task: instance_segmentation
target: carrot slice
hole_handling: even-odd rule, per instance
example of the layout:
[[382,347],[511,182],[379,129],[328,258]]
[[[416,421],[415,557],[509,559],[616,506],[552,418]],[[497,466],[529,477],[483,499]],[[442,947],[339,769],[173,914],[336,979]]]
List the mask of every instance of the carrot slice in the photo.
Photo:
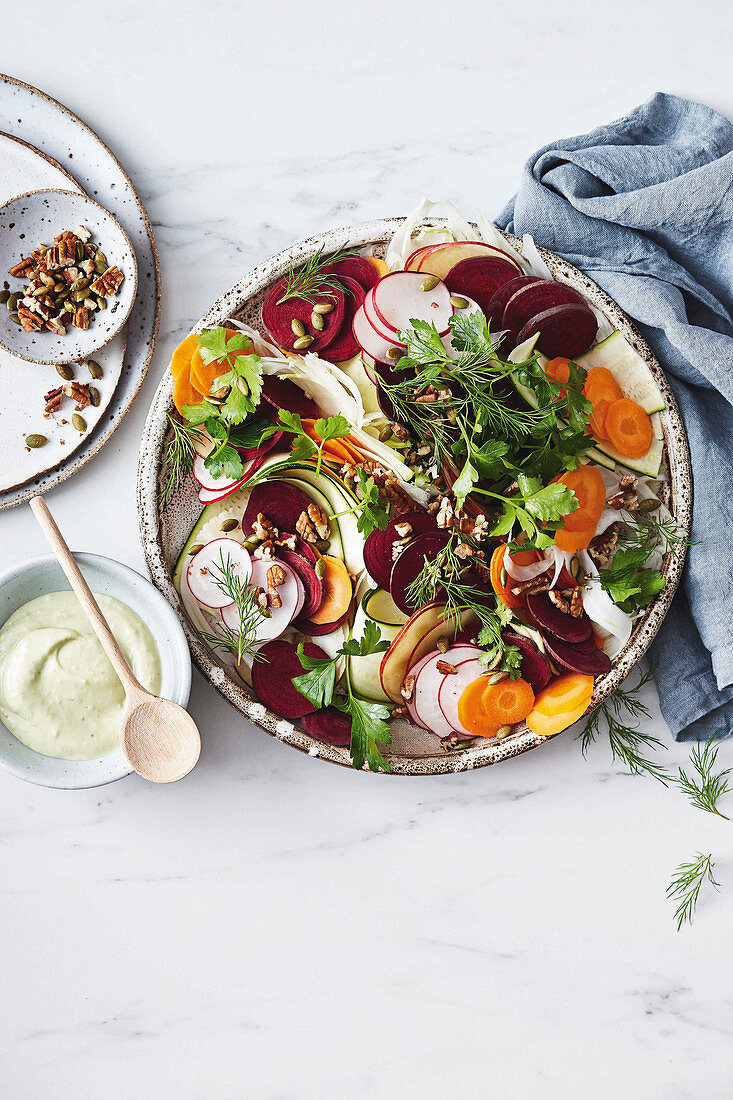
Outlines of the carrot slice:
[[555,540],[557,545],[560,550],[566,551],[574,553],[582,549],[586,549],[589,545],[594,536],[597,522],[592,526],[579,531],[561,529],[555,532]]
[[320,560],[325,564],[325,574],[322,579],[323,589],[323,597],[320,605],[315,613],[311,617],[311,621],[319,625],[338,621],[348,611],[353,595],[353,587],[350,575],[343,561],[330,555],[323,555]]
[[[202,394],[208,395],[216,378],[230,371],[229,363],[225,361],[215,361],[208,364],[204,364],[197,344],[196,349],[191,358],[191,377],[194,384]],[[225,329],[227,342],[232,335],[239,335],[235,330]],[[253,354],[252,348],[236,352],[235,355],[244,355]]]
[[385,261],[375,256],[366,256],[365,258],[375,269],[380,278],[388,274],[389,274],[389,267]]
[[188,374],[185,370],[174,379],[173,394],[174,405],[182,415],[184,405],[193,405],[201,403],[203,399],[201,394],[193,385]]
[[[497,596],[508,607],[512,609],[526,607],[526,598],[515,596],[510,590],[511,586],[515,581],[506,573],[504,559],[507,544],[501,544],[493,552],[490,564],[490,575],[492,586]],[[539,560],[536,550],[516,552],[510,556],[520,565],[530,564]]]
[[605,416],[605,429],[612,444],[620,453],[628,457],[637,458],[645,454],[651,446],[653,435],[650,417],[643,408],[631,399],[621,398],[610,405]]
[[617,399],[622,397],[623,393],[613,375],[607,368],[601,367],[594,367],[588,373],[584,384],[583,391],[585,396],[589,395],[590,391],[606,392],[610,394],[615,393]]
[[458,719],[466,730],[476,736],[495,736],[499,728],[508,725],[513,725],[523,720],[533,708],[535,697],[531,686],[523,679],[512,680],[506,679],[498,683],[490,684],[485,676],[481,676],[466,687],[458,700]]
[[525,719],[529,729],[541,736],[549,737],[561,732],[580,718],[585,712],[592,698],[594,680],[592,676],[579,673],[566,673],[550,683],[535,699],[534,707]]
[[198,346],[198,334],[191,334],[184,339],[178,346],[173,353],[171,360],[170,369],[175,380],[184,370],[190,371],[192,357]]
[[[546,375],[551,378],[560,383],[567,383],[569,379],[569,359],[562,357],[555,357],[546,364],[545,371]],[[561,389],[558,395],[558,400],[564,399],[566,393],[565,389]]]
[[561,482],[574,492],[580,503],[578,508],[564,517],[564,531],[582,531],[590,527],[595,527],[605,506],[606,490],[602,477],[596,467],[588,465],[580,465],[577,469],[569,471],[557,476],[551,480]]

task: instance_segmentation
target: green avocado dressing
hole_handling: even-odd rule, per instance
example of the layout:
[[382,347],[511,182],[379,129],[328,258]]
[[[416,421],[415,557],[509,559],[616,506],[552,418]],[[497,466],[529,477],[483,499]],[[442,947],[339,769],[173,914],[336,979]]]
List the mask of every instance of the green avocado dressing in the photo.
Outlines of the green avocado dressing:
[[[72,760],[90,759],[108,754],[118,748],[125,695],[121,683],[108,660],[74,594],[68,590],[40,596],[19,608],[0,629],[0,718],[15,737],[31,749],[48,756]],[[95,596],[138,681],[156,695],[160,689],[160,658],[149,629],[134,611],[110,596]]]

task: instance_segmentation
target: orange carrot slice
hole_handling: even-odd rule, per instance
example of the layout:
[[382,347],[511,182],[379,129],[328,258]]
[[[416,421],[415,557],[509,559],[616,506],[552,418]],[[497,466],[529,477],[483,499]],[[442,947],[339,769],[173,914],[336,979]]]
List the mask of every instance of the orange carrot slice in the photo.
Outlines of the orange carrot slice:
[[589,545],[594,536],[597,523],[590,527],[578,531],[562,529],[555,532],[555,540],[557,545],[560,550],[566,551],[574,553],[582,549],[586,549]]
[[592,676],[579,673],[566,673],[553,681],[537,695],[533,709],[525,718],[528,728],[539,735],[547,737],[552,736],[568,728],[584,714],[590,702],[593,690],[594,680]]
[[175,380],[184,370],[190,371],[192,357],[198,346],[198,334],[191,334],[182,341],[175,350],[172,355],[170,369]]
[[605,429],[612,444],[620,453],[628,457],[637,458],[645,454],[651,446],[653,435],[650,417],[640,405],[628,398],[622,398],[610,404],[605,417]]
[[[492,586],[497,596],[508,607],[512,609],[526,607],[526,598],[515,596],[510,590],[514,580],[506,573],[504,559],[507,544],[501,544],[493,552],[490,564],[490,575]],[[529,551],[515,552],[510,556],[518,565],[530,564],[539,560],[536,550]]]
[[460,722],[468,732],[476,736],[495,736],[499,728],[508,725],[513,725],[523,720],[533,708],[535,697],[530,685],[523,679],[512,680],[506,679],[498,683],[488,684],[486,677],[482,676],[468,685],[464,690],[458,701],[458,717]]
[[325,574],[322,580],[323,588],[323,597],[320,605],[316,612],[311,616],[311,620],[319,625],[338,621],[348,611],[353,595],[353,587],[351,578],[345,564],[342,560],[329,555],[325,555],[320,560],[325,564]]
[[385,261],[375,256],[366,256],[365,258],[375,269],[380,278],[388,274],[389,274],[389,267]]
[[559,475],[551,480],[561,482],[574,492],[580,503],[578,508],[564,517],[564,531],[582,531],[590,527],[595,527],[605,506],[606,490],[602,477],[596,467],[588,465],[581,465],[576,469]]

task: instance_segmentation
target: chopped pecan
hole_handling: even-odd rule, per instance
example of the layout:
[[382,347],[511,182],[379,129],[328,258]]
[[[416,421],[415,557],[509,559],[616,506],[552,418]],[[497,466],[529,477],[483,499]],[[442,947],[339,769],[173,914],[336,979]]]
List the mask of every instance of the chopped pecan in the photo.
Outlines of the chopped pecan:
[[91,289],[94,294],[107,297],[117,293],[124,279],[124,275],[117,266],[110,268],[96,279],[91,285]]
[[410,438],[408,429],[402,424],[395,421],[390,424],[390,428],[393,436],[403,442],[407,442]]
[[444,496],[441,501],[437,512],[436,521],[439,528],[443,529],[447,529],[451,527],[453,522],[454,512],[453,507],[448,497]]
[[66,335],[66,328],[57,317],[49,317],[46,322],[46,328],[50,331],[58,335]]
[[267,539],[254,549],[253,556],[259,560],[272,560],[275,556],[275,551],[273,541]]
[[607,507],[620,510],[633,511],[638,508],[638,498],[636,490],[637,480],[634,475],[629,474],[622,477],[614,494],[607,499]]
[[10,276],[14,278],[23,278],[35,268],[36,264],[34,257],[30,256],[25,258],[24,258],[17,264],[12,267],[9,271]]
[[71,381],[64,384],[62,388],[65,395],[76,402],[75,407],[76,411],[80,411],[89,406],[91,402],[90,383],[80,383],[75,381]]
[[44,396],[45,405],[44,414],[48,416],[55,412],[60,408],[64,394],[61,386],[49,390]]
[[268,568],[266,576],[268,584],[268,588],[277,588],[286,581],[286,574],[281,565],[277,564]]
[[534,595],[550,591],[550,579],[545,573],[539,576],[525,581],[518,581],[512,586],[510,590],[512,594],[517,596],[526,595]]
[[572,591],[570,598],[570,613],[572,617],[579,618],[583,612],[583,595],[581,587],[577,586]]
[[262,540],[270,540],[276,538],[279,533],[276,527],[272,523],[263,513],[258,513],[254,523],[252,525],[252,530],[255,536]]
[[297,536],[294,534],[285,533],[275,540],[275,544],[279,547],[283,547],[289,550],[295,550],[297,543]]
[[307,509],[307,514],[308,518],[314,526],[320,539],[328,539],[330,532],[328,517],[325,511],[320,508],[317,504],[311,503]]
[[471,532],[473,538],[477,541],[483,541],[488,532],[488,521],[486,517],[483,513],[479,513],[475,518],[473,530]]
[[436,669],[441,673],[447,675],[452,675],[457,674],[457,670],[456,666],[444,660],[440,659],[436,661]]
[[391,720],[397,720],[402,719],[407,717],[407,709],[404,707],[393,707],[391,714]]
[[406,702],[412,699],[415,681],[415,675],[407,675],[403,681],[400,691],[402,697]]
[[296,523],[296,532],[305,542],[314,543],[319,539],[313,523],[309,519],[306,511],[302,511]]
[[65,231],[54,239],[53,249],[55,253],[55,259],[58,267],[69,267],[76,263],[76,249],[77,239],[75,234],[69,231]]
[[462,560],[466,560],[469,558],[473,557],[475,552],[473,547],[464,542],[459,542],[455,548],[455,553],[458,558]]
[[31,310],[23,304],[19,304],[17,310],[18,318],[24,331],[28,333],[41,330],[43,328],[44,320],[38,313]]
[[570,614],[570,602],[556,589],[550,589],[548,592],[549,600],[564,614]]
[[255,589],[254,596],[257,605],[262,611],[268,607],[268,596],[264,589],[260,586]]
[[611,558],[618,542],[618,534],[616,529],[616,525],[612,525],[602,534],[595,537],[591,542],[588,548],[588,552],[591,559],[597,567],[601,568],[607,565]]
[[82,306],[77,308],[73,316],[73,325],[79,329],[86,330],[89,328],[89,311],[86,307]]
[[395,524],[394,529],[397,535],[401,538],[409,537],[412,533],[412,527],[410,523],[406,522],[400,522]]

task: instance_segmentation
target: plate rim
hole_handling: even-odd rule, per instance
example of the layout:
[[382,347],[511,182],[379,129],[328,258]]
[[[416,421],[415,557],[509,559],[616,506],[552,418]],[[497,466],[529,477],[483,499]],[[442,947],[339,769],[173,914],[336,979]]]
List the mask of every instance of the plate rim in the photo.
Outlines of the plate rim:
[[[162,544],[162,526],[157,497],[160,458],[166,432],[166,414],[172,403],[172,379],[167,369],[157,388],[144,425],[137,472],[139,531],[146,563],[152,581],[176,610],[190,644],[193,661],[218,694],[264,731],[304,753],[352,769],[347,750],[318,742],[295,724],[274,714],[235,682],[217,662],[190,625],[166,565]],[[662,419],[676,519],[687,537],[690,533],[693,489],[690,456],[685,429],[673,392],[657,360],[632,321],[609,295],[577,268],[540,245],[538,250],[555,277],[562,276],[577,285],[642,354],[659,384],[667,403]],[[193,327],[192,332],[223,322],[252,297],[293,265],[301,262],[320,247],[336,247],[345,241],[354,247],[386,242],[406,218],[392,216],[328,230],[295,243],[252,268],[214,302]],[[645,655],[665,616],[679,583],[686,555],[686,544],[671,549],[666,568],[667,585],[653,603],[608,673],[597,681],[589,708],[582,717],[586,718],[624,679]],[[505,742],[485,744],[476,749],[416,756],[386,754],[393,775],[432,775],[468,771],[498,763],[551,741],[526,729]],[[507,240],[523,255],[522,239],[500,230]],[[442,225],[446,219],[426,217],[421,226]],[[669,445],[673,433],[676,447]]]

